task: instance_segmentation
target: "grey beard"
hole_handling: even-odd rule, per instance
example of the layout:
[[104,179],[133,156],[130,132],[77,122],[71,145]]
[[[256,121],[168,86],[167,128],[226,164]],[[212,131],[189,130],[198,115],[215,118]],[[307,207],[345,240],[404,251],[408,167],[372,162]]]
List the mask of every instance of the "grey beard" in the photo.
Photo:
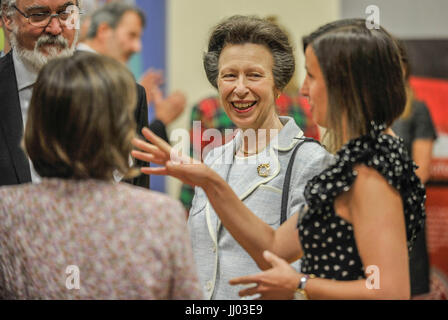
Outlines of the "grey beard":
[[[33,50],[24,49],[18,42],[17,37],[18,30],[15,27],[10,34],[10,40],[11,46],[14,51],[23,62],[38,72],[52,59],[72,56],[75,50],[77,41],[80,32],[76,29],[75,37],[71,47],[68,47],[68,41],[61,35],[54,37],[43,35],[37,40]],[[39,49],[46,44],[57,44],[64,49],[61,50],[54,47],[47,48],[47,55],[44,55]]]

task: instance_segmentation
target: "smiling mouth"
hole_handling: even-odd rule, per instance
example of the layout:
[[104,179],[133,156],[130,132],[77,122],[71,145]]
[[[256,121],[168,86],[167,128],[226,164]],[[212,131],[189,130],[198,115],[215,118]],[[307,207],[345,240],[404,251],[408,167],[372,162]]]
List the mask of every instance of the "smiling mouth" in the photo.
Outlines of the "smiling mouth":
[[231,102],[232,106],[239,111],[244,111],[248,110],[254,106],[257,102],[258,101],[255,101],[251,103],[241,103]]

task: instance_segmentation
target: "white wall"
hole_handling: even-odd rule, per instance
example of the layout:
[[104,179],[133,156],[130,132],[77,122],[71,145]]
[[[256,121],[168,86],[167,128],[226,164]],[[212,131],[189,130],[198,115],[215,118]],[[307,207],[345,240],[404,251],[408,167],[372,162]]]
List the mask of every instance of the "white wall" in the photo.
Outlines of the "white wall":
[[[187,127],[190,115],[190,109],[197,101],[210,95],[216,94],[216,90],[208,83],[202,64],[202,55],[206,48],[208,37],[213,26],[223,19],[235,14],[249,14],[264,17],[268,15],[277,15],[279,23],[283,25],[289,32],[294,40],[294,45],[296,49],[298,68],[298,76],[300,80],[304,78],[304,60],[300,43],[302,36],[312,31],[322,24],[339,18],[340,0],[199,0],[167,0],[167,32],[168,36],[167,43],[168,56],[167,60],[168,90],[180,89],[187,94],[188,104],[188,109],[169,129]],[[177,198],[179,188],[179,184],[170,179],[167,183],[169,193]]]
[[365,8],[370,5],[376,5],[380,11],[380,23],[391,33],[400,38],[406,39],[429,38],[433,39],[442,38],[447,38],[448,34],[448,0],[392,0],[340,0],[341,7],[340,12],[342,18],[365,17]]

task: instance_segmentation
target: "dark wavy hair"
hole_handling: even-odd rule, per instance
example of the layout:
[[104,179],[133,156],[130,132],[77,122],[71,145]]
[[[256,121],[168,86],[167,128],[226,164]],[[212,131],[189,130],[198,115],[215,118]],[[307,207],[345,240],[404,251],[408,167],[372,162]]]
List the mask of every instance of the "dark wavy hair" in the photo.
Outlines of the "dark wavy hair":
[[389,126],[400,116],[404,109],[406,101],[405,85],[401,65],[401,57],[395,40],[384,28],[376,29],[367,28],[365,20],[359,19],[344,19],[324,25],[303,39],[304,50],[311,46],[318,60],[326,82],[328,97],[327,122],[328,126],[329,148],[334,152],[342,146],[342,126],[341,115],[347,115],[347,132],[350,138],[365,134],[369,131],[372,122]]
[[274,82],[277,89],[281,90],[287,85],[294,73],[295,69],[295,60],[293,50],[286,33],[277,25],[267,20],[252,16],[246,16],[236,15],[226,19],[217,25],[213,30],[209,39],[208,50],[204,55],[203,60],[205,71],[209,82],[217,89],[217,84],[219,57],[224,47],[229,44],[242,44],[249,43],[262,45],[269,49],[272,54],[274,62],[273,69]]
[[104,180],[111,180],[116,172],[127,178],[135,177],[138,172],[130,167],[129,158],[132,147],[131,141],[135,134],[135,123],[133,113],[136,103],[136,85],[132,74],[120,63],[111,58],[81,51],[72,57],[56,59],[50,62],[41,70],[33,90],[24,137],[24,146],[38,174],[43,177],[82,179],[92,178]]

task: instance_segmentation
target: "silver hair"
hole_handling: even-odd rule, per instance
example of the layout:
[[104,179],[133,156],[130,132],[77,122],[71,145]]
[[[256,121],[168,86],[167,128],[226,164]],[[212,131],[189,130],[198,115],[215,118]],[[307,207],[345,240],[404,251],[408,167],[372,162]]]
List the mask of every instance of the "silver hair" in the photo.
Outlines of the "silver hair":
[[91,18],[91,23],[88,31],[86,37],[89,39],[95,38],[97,34],[99,26],[103,23],[105,23],[113,29],[117,27],[123,15],[127,12],[131,11],[136,13],[140,17],[143,27],[145,26],[146,22],[145,14],[138,8],[132,5],[120,2],[111,2],[101,7],[92,13]]
[[16,3],[16,0],[1,0],[2,8],[1,7],[2,15],[4,12],[5,16],[11,16],[14,14],[14,10],[13,7]]

